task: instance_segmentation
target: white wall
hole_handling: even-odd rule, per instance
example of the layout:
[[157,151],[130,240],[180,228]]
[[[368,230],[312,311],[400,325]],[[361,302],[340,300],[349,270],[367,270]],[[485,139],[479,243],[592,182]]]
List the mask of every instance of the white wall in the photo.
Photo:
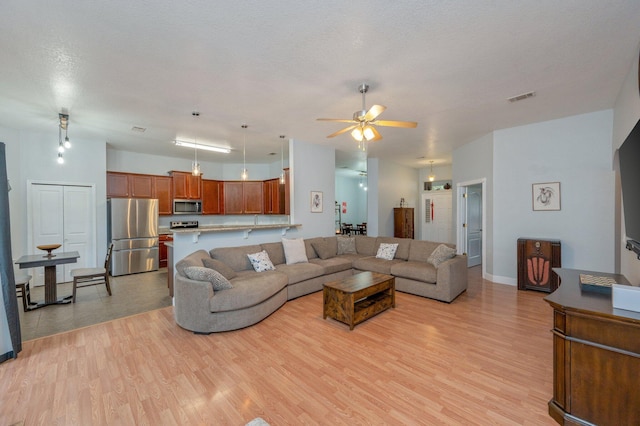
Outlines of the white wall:
[[[493,273],[495,277],[510,279],[515,284],[517,273],[516,243],[519,237],[560,239],[562,246],[562,267],[608,272],[614,272],[614,174],[612,168],[611,142],[613,110],[597,112],[496,131],[494,135],[493,228]],[[561,194],[561,211],[532,211],[532,183],[560,182]]]
[[368,191],[363,190],[365,185],[368,185],[366,175],[362,180],[364,186],[360,187],[359,184],[361,180],[355,177],[340,176],[336,176],[335,181],[336,200],[341,209],[343,201],[347,203],[347,213],[341,213],[342,223],[350,223],[354,225],[367,222],[367,195]]
[[454,229],[454,241],[457,241],[458,212],[457,189],[458,184],[486,179],[486,187],[487,191],[483,193],[483,198],[486,216],[485,220],[486,226],[483,230],[483,237],[486,249],[485,256],[485,269],[488,279],[493,279],[493,234],[494,230],[493,221],[493,176],[494,152],[493,133],[491,133],[457,149],[453,153],[453,160],[452,175],[454,192],[452,209]]
[[0,137],[7,147],[7,158],[8,174],[12,189],[9,195],[11,214],[12,252],[15,259],[27,253],[29,246],[27,240],[27,206],[26,193],[28,180],[51,181],[72,184],[94,184],[96,189],[96,213],[97,256],[95,262],[105,257],[106,248],[106,145],[104,141],[72,139],[73,147],[65,153],[65,164],[61,165],[57,163],[57,129],[55,126],[50,133],[39,133],[0,128]]
[[[192,159],[160,156],[108,149],[107,154],[107,170],[134,173],[161,175],[168,175],[168,171],[190,171],[192,166]],[[240,180],[240,175],[243,167],[242,163],[209,162],[199,159],[204,180],[205,179],[232,180]],[[246,164],[250,180],[265,180],[280,177],[281,159],[263,164]],[[285,168],[289,161],[285,159]]]
[[[616,101],[614,109],[613,134],[612,149],[614,151],[620,147],[640,117],[640,100],[638,84],[638,61],[634,60]],[[636,284],[640,283],[640,262],[634,253],[625,249],[624,246],[626,242],[624,224],[624,215],[620,203],[620,188],[617,184],[616,189],[618,197],[616,201],[616,215],[617,221],[616,238],[616,249],[619,254],[619,267],[620,273],[626,276],[629,281]]]
[[[418,170],[393,163],[388,161],[373,158],[368,160],[367,172],[369,179],[368,201],[369,215],[367,229],[369,236],[394,236],[394,228],[393,207],[399,207],[401,198],[405,199],[408,207],[416,208],[420,201],[417,182],[419,175]],[[375,210],[372,216],[372,209]]]

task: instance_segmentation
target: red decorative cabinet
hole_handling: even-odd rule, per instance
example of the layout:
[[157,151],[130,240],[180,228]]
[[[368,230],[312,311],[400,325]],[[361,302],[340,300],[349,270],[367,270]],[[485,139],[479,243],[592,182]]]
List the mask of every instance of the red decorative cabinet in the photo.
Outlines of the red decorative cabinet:
[[561,267],[561,244],[559,240],[552,240],[521,238],[517,240],[518,264],[517,281],[519,290],[534,290],[546,292],[552,292],[556,290],[559,284],[558,276],[551,269]]

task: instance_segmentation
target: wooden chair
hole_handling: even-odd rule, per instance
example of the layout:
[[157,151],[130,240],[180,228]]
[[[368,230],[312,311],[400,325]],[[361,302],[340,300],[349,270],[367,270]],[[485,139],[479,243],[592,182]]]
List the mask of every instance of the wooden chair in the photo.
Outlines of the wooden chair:
[[31,275],[24,274],[20,274],[15,276],[16,289],[16,296],[22,298],[23,309],[25,313],[30,310],[30,306],[37,305],[37,303],[31,302],[30,297],[30,287],[29,283],[32,277]]
[[71,275],[73,278],[73,291],[72,300],[74,304],[76,300],[76,292],[77,288],[105,284],[107,291],[110,296],[112,295],[109,279],[109,271],[113,246],[112,242],[108,248],[103,269],[99,267],[95,268],[79,268],[71,270]]
[[357,225],[357,233],[360,235],[366,235],[367,233],[367,228],[366,223],[362,223]]
[[345,235],[351,235],[353,231],[353,224],[345,223],[343,223],[342,226],[342,234]]

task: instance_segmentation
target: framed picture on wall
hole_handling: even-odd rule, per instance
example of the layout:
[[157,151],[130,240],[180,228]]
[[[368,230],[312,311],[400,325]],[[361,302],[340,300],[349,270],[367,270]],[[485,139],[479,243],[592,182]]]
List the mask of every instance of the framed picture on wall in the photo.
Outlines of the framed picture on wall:
[[561,209],[560,198],[560,182],[550,182],[548,183],[538,183],[532,184],[532,203],[534,211],[558,211]]
[[323,193],[320,191],[311,191],[311,212],[314,213],[319,213],[323,211]]

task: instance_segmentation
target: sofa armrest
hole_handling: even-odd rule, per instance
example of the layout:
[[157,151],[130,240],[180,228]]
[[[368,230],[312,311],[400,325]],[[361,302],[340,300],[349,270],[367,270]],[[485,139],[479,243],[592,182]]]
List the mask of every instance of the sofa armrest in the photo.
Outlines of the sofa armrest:
[[176,274],[174,282],[174,316],[177,324],[186,329],[191,330],[205,330],[209,321],[210,311],[210,300],[214,295],[214,291],[210,282],[192,280],[180,274]]
[[442,298],[442,300],[451,301],[461,293],[467,289],[468,283],[468,278],[467,274],[468,270],[467,263],[467,255],[456,255],[456,256],[443,262],[438,266],[436,274],[437,278],[437,291]]

